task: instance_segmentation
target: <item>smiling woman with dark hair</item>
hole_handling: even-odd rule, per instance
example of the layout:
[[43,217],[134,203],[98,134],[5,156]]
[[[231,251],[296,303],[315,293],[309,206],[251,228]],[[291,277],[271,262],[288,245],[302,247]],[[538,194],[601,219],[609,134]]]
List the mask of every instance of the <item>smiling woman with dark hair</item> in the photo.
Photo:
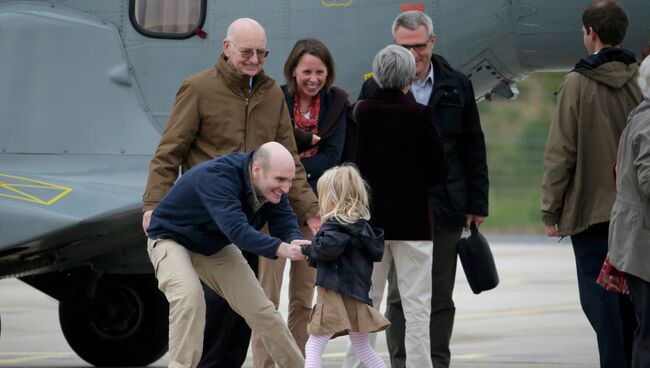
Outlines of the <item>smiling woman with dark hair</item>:
[[308,181],[316,193],[316,182],[323,172],[339,163],[342,155],[346,130],[346,114],[348,103],[348,96],[346,92],[333,86],[335,78],[335,65],[329,50],[322,42],[314,38],[308,38],[297,41],[289,55],[284,67],[286,85],[282,86],[293,124],[295,137],[302,163],[307,173]]

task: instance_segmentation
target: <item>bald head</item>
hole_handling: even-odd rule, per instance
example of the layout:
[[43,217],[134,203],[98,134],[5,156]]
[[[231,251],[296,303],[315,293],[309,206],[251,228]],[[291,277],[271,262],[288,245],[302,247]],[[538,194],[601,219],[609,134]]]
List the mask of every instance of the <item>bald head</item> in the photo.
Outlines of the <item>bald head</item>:
[[288,193],[291,183],[295,175],[295,162],[290,152],[283,146],[276,142],[268,142],[259,147],[252,156],[251,172],[253,184],[258,195],[262,196],[272,203],[278,204],[283,193]]
[[292,155],[284,146],[276,142],[272,141],[260,146],[253,155],[253,162],[257,162],[265,169],[269,169],[275,165],[287,165],[289,164],[295,168],[295,163]]
[[254,34],[262,37],[266,40],[265,32],[264,28],[256,20],[249,18],[239,18],[231,23],[228,28],[227,31],[226,39],[232,40],[236,42],[240,41],[237,37],[244,35],[250,35]]

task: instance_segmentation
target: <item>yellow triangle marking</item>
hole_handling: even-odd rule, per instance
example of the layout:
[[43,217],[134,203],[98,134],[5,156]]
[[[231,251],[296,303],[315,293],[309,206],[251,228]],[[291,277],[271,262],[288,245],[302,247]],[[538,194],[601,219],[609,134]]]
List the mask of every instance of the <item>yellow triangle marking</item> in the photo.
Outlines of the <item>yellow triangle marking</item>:
[[[27,201],[45,205],[50,205],[63,197],[72,191],[72,188],[62,186],[41,181],[7,174],[0,174],[0,177],[3,177],[21,181],[24,183],[17,182],[19,183],[13,182],[9,183],[6,181],[0,181],[0,188],[4,188],[20,195],[21,196],[0,193],[0,197],[4,197]],[[59,194],[48,200],[44,200],[20,190],[16,187],[24,188],[47,189],[62,191]],[[24,182],[31,183],[33,184],[27,184]]]
[[62,186],[45,182],[33,179],[6,174],[0,174],[0,177],[5,177],[14,179],[24,181],[40,184],[45,186],[49,188],[53,188],[66,189],[68,188]]
[[68,188],[62,192],[58,195],[53,198],[46,203],[44,204],[49,205],[50,205],[55,202],[72,191],[72,189]]
[[1,187],[3,187],[9,190],[17,193],[24,197],[25,197],[34,202],[42,204],[45,204],[45,202],[29,194],[16,189],[9,185],[4,185]]
[[30,198],[26,198],[23,196],[17,196],[5,194],[1,194],[0,192],[0,197],[4,197],[9,198],[26,201],[46,205],[46,203],[42,201],[29,199]]
[[0,185],[7,187],[17,187],[32,188],[49,189],[53,189],[53,186],[51,185],[44,185],[24,184],[4,184],[4,186],[1,182]]

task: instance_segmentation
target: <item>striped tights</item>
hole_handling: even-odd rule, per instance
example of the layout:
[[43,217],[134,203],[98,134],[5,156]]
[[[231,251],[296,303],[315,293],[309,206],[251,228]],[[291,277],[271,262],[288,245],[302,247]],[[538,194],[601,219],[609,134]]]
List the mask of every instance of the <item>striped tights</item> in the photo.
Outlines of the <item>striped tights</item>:
[[[352,345],[360,361],[368,368],[386,368],[386,365],[379,355],[373,349],[368,340],[368,333],[349,332],[349,334]],[[306,357],[305,364],[305,368],[320,368],[322,364],[322,356],[325,350],[326,346],[333,334],[326,334],[324,335],[310,335],[305,347],[305,353]]]

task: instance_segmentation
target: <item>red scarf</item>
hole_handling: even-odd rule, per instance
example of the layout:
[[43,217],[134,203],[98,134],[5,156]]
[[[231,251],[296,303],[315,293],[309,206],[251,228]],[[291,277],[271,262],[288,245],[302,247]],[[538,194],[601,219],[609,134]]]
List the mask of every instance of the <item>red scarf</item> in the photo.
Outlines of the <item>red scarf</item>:
[[[318,135],[318,119],[320,111],[320,94],[313,98],[311,100],[309,111],[309,118],[306,118],[300,111],[300,100],[297,93],[294,98],[294,107],[293,111],[294,123],[296,127],[314,134]],[[300,158],[307,158],[315,156],[319,147],[315,146],[299,154]]]

